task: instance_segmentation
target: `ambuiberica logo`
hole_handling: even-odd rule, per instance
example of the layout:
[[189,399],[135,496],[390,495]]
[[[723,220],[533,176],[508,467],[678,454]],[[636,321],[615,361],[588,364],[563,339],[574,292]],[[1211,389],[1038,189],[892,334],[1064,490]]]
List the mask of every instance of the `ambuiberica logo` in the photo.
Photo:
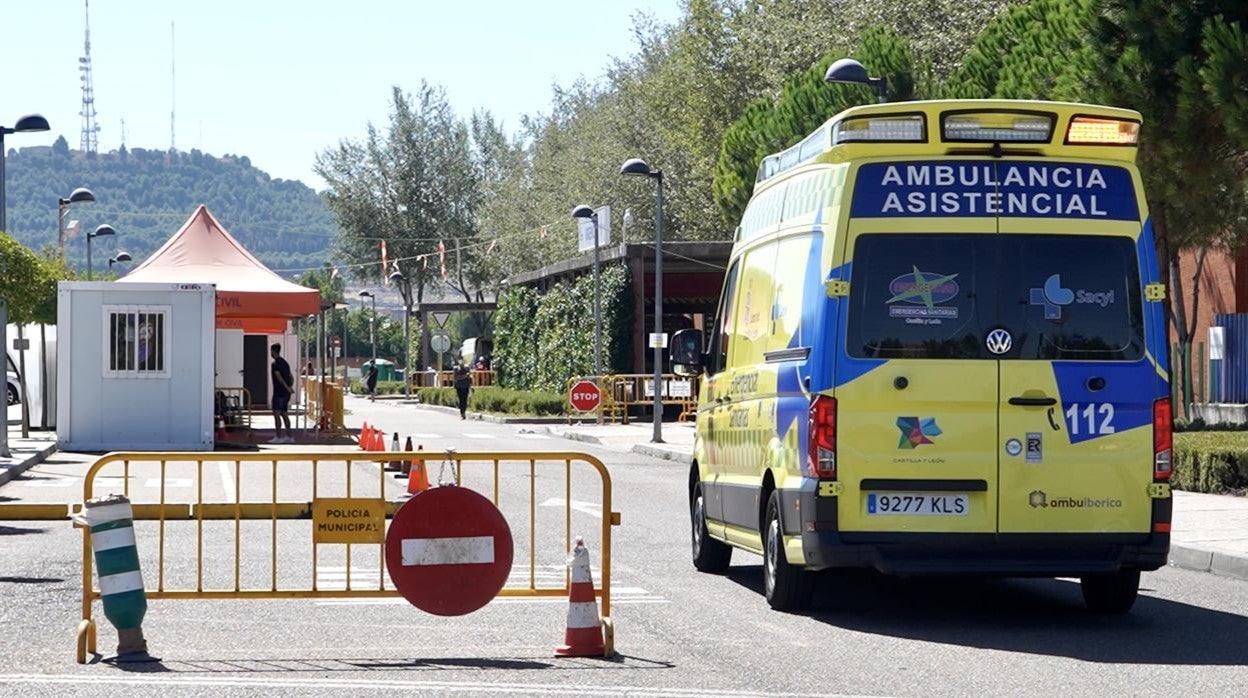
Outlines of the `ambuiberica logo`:
[[1122,508],[1123,504],[1122,499],[1112,498],[1075,497],[1064,496],[1049,498],[1046,492],[1037,489],[1029,494],[1029,505],[1034,509],[1115,509]]

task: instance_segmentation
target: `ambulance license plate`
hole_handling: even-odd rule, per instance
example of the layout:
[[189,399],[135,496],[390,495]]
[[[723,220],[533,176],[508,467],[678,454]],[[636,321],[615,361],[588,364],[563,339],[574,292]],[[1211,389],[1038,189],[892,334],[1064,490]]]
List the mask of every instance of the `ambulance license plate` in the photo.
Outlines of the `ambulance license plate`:
[[866,493],[867,515],[916,515],[939,516],[963,516],[969,514],[969,494],[939,494],[910,492],[908,493]]

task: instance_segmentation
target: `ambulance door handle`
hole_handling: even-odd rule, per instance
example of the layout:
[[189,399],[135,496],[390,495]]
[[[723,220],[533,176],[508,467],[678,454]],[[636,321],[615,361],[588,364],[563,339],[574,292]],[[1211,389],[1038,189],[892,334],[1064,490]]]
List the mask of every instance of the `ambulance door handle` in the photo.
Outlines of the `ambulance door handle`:
[[1017,396],[1009,398],[1008,404],[1018,406],[1041,406],[1046,407],[1056,405],[1058,401],[1054,398],[1048,397],[1022,397]]

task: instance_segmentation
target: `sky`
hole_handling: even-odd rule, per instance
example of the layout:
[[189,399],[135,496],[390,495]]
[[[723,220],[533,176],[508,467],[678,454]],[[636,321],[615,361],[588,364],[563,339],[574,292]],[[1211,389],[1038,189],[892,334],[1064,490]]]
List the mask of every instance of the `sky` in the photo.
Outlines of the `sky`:
[[[445,87],[450,104],[465,118],[475,109],[488,109],[514,133],[522,115],[549,111],[553,86],[602,77],[614,57],[625,57],[635,52],[632,17],[640,11],[668,24],[680,17],[680,0],[389,0],[209,0],[94,0],[90,6],[91,51],[100,152],[115,150],[122,141],[123,118],[127,148],[167,149],[171,144],[170,110],[176,102],[176,148],[245,156],[275,178],[298,179],[320,190],[325,184],[313,173],[314,156],[345,138],[361,138],[368,123],[385,124],[392,85],[414,92],[422,79]],[[77,150],[82,126],[79,57],[83,55],[83,0],[14,3],[0,14],[0,125],[9,126],[22,114],[40,112],[53,126],[49,132],[7,136],[6,148],[51,144],[61,134]],[[171,73],[171,21],[176,39],[176,81]]]

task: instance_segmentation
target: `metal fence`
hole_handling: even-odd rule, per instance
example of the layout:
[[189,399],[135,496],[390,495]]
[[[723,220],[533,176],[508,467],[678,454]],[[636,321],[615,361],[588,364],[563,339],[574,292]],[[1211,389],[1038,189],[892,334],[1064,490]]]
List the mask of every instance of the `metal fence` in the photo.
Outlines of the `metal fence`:
[[[326,599],[400,597],[386,575],[384,544],[315,543],[313,513],[318,499],[348,497],[368,500],[385,508],[388,520],[402,503],[386,497],[397,485],[373,459],[412,461],[414,469],[424,465],[435,484],[449,468],[453,475],[444,482],[470,487],[490,497],[508,519],[520,561],[521,541],[527,541],[527,566],[517,565],[499,597],[566,597],[570,586],[565,566],[559,575],[546,564],[539,575],[539,472],[543,493],[563,495],[540,503],[547,543],[554,509],[562,508],[563,546],[542,548],[542,560],[565,562],[575,536],[572,527],[574,471],[588,470],[597,477],[586,486],[599,494],[601,529],[584,537],[599,549],[598,595],[608,656],[613,653],[614,627],[611,620],[611,530],[621,519],[612,509],[612,481],[604,464],[593,456],[576,452],[370,453],[321,451],[293,453],[113,453],[96,460],[84,478],[83,501],[114,492],[132,498],[135,522],[154,522],[135,527],[137,547],[148,559],[143,563],[148,599]],[[96,622],[93,607],[102,594],[94,582],[91,534],[83,528],[82,616],[77,633],[77,661],[82,664],[96,649]],[[345,562],[345,585],[318,582],[318,561]],[[352,560],[376,560],[376,573],[353,578]],[[205,493],[205,472],[209,465],[221,476],[221,491]],[[252,567],[245,576],[241,563],[244,557],[269,569],[260,580]],[[131,482],[141,474],[153,475],[147,488],[132,487]]]

